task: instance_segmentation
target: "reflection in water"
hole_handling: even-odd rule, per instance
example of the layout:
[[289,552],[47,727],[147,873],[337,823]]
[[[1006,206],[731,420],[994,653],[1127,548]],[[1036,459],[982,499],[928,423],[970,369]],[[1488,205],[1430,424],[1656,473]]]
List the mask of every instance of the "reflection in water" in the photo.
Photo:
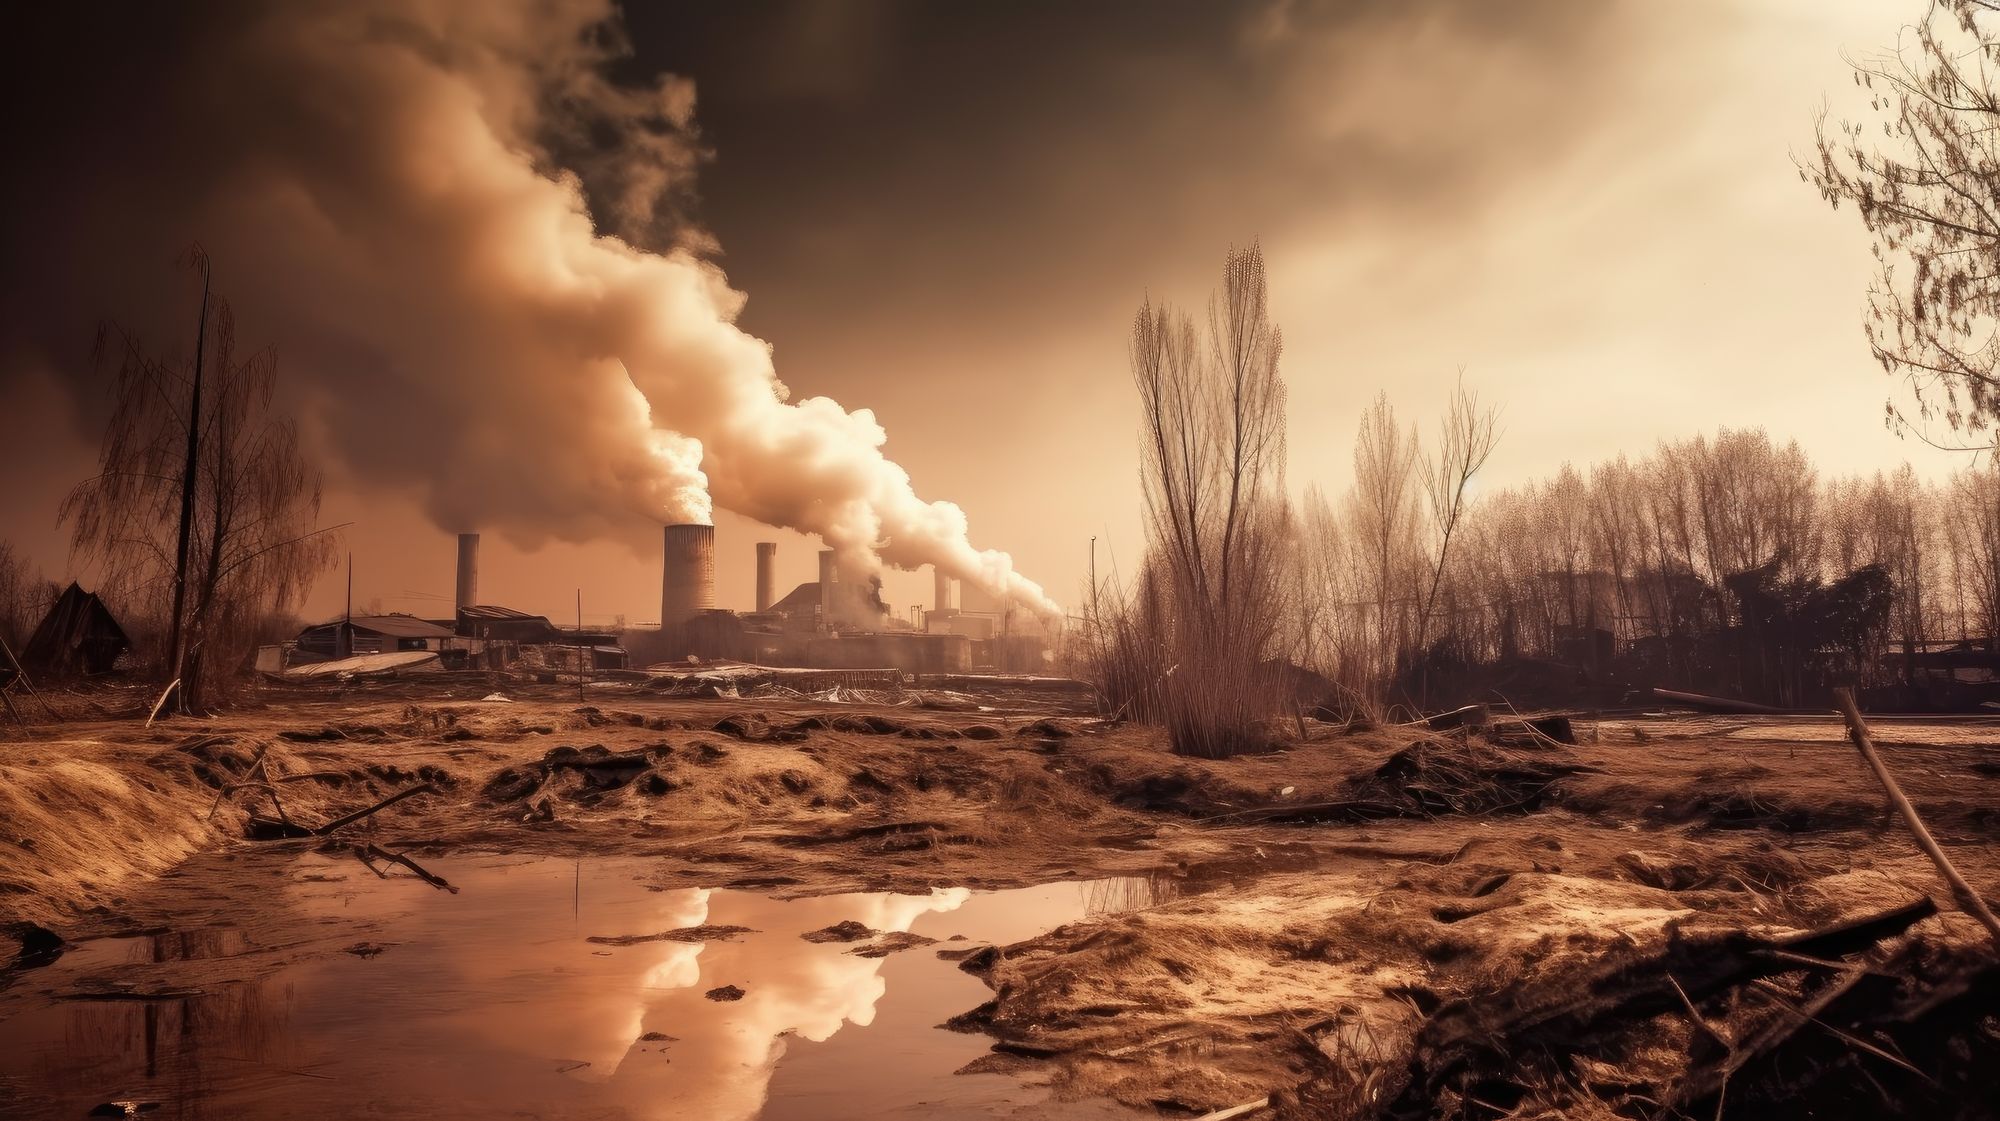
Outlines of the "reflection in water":
[[[895,1058],[842,1046],[843,1062],[809,1062],[785,1092],[817,1103],[810,1117],[869,1116],[840,1110],[842,1102],[937,1103],[933,1117],[1006,1116],[1032,1095],[998,1075],[955,1077],[950,1072],[986,1050],[986,1041],[928,1027],[985,999],[984,987],[926,951],[864,959],[841,943],[806,943],[799,934],[853,919],[873,929],[1011,942],[1090,914],[1155,902],[1162,887],[1137,880],[1053,884],[1014,892],[868,893],[779,901],[722,889],[645,890],[636,863],[529,859],[438,862],[463,893],[448,897],[407,879],[338,878],[320,857],[293,858],[279,913],[245,898],[247,933],[216,928],[93,942],[0,996],[0,1117],[78,1114],[99,1102],[125,1098],[161,1101],[153,1117],[490,1116],[493,1112],[746,1121],[768,1112],[774,1075],[789,1052],[872,1026],[887,999],[898,1004]],[[649,934],[704,925],[749,927],[754,933],[704,943],[661,940],[614,946],[588,942],[588,936]],[[193,993],[161,1000],[60,1000],[62,996]],[[704,993],[729,984],[746,991],[738,1002],[711,1002]],[[377,956],[337,952],[364,940],[387,947]],[[267,892],[268,878],[241,884],[246,895]]]
[[[0,1064],[0,1115],[8,1115],[8,1100],[33,1101],[27,1092],[9,1095],[5,1084],[16,1080],[15,1062],[29,1061],[27,1083],[88,1096],[99,1086],[119,1091],[97,1095],[91,1104],[124,1096],[202,1102],[244,1062],[285,1066],[279,1045],[285,1038],[284,1009],[268,999],[264,985],[224,985],[171,1000],[132,999],[126,994],[190,989],[175,982],[174,963],[220,961],[254,949],[242,933],[228,927],[101,939],[73,950],[60,959],[60,969],[75,979],[67,988],[78,1000],[42,1006],[0,1023],[0,1047],[10,1054]],[[52,1034],[60,1048],[35,1048],[26,1040]]]

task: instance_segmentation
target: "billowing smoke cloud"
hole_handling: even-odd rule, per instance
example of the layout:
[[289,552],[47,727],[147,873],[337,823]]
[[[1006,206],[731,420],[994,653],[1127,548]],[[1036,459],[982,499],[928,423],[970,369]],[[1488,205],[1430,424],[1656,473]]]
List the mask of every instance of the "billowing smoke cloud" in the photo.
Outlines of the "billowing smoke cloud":
[[886,435],[871,413],[819,397],[795,401],[776,375],[769,346],[733,324],[744,301],[707,257],[714,247],[685,217],[701,152],[690,84],[668,76],[640,86],[608,78],[621,53],[611,1],[290,0],[214,7],[198,18],[135,9],[82,33],[72,24],[48,37],[69,64],[41,81],[48,117],[26,126],[34,176],[6,187],[11,214],[41,219],[8,235],[9,290],[35,292],[4,316],[9,348],[39,345],[40,360],[72,359],[76,322],[157,299],[166,261],[191,240],[205,244],[248,332],[279,342],[283,375],[303,396],[307,431],[356,485],[412,494],[440,526],[586,539],[648,521],[709,521],[712,502],[761,521],[817,534],[858,567],[932,565],[1042,611],[1054,605],[999,552],[974,549],[961,509],[919,499],[906,472],[882,453]]

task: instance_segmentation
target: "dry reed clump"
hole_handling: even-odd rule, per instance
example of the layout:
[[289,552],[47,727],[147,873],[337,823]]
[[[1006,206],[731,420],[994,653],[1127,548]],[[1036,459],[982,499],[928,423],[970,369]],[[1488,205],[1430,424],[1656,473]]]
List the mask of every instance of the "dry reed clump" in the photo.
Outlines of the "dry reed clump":
[[1227,629],[1211,633],[1175,619],[1159,601],[1159,591],[1149,586],[1136,606],[1117,604],[1098,613],[1083,641],[1085,672],[1098,687],[1106,715],[1115,720],[1129,719],[1162,727],[1174,753],[1199,758],[1217,759],[1272,750],[1285,742],[1279,719],[1297,717],[1285,679],[1252,644],[1233,636]]

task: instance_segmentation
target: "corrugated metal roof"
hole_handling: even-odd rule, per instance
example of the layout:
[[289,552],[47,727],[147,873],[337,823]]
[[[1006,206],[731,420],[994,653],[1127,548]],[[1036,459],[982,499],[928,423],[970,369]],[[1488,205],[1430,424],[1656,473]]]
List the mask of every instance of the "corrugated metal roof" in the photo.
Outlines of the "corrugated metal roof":
[[493,605],[473,605],[460,608],[458,612],[459,617],[464,618],[493,621],[509,620],[514,621],[541,619],[546,621],[545,617],[534,615],[514,609]]
[[[446,638],[455,637],[455,632],[414,616],[399,614],[381,616],[355,616],[350,621],[356,630],[397,638]],[[341,620],[334,620],[332,625],[337,625]]]

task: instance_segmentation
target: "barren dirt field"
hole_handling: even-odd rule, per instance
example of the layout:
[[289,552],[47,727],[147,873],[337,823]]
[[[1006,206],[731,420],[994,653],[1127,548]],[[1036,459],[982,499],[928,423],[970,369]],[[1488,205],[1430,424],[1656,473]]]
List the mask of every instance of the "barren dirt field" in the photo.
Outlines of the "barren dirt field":
[[[1992,970],[1929,1000],[1971,1002],[1925,1055],[1835,1024],[1826,991],[1878,975],[1935,976],[1988,947],[1889,808],[1836,721],[1644,717],[1575,721],[1575,742],[1312,725],[1283,751],[1214,762],[1169,756],[1157,730],[1041,711],[1031,701],[973,707],[668,698],[640,691],[508,690],[505,700],[398,690],[266,699],[227,716],[168,724],[76,719],[0,745],[0,918],[21,944],[0,976],[0,1116],[82,1116],[94,1108],[164,1117],[1185,1117],[1269,1099],[1260,1116],[1717,1115],[1840,1115],[1990,1115],[1995,1075]],[[1877,738],[1905,789],[1962,871],[1988,896],[2000,895],[1998,726],[1982,722],[1881,721]],[[1794,1042],[1745,1061],[1712,1061],[1777,1024]],[[419,785],[426,789],[348,825],[313,831]]]

